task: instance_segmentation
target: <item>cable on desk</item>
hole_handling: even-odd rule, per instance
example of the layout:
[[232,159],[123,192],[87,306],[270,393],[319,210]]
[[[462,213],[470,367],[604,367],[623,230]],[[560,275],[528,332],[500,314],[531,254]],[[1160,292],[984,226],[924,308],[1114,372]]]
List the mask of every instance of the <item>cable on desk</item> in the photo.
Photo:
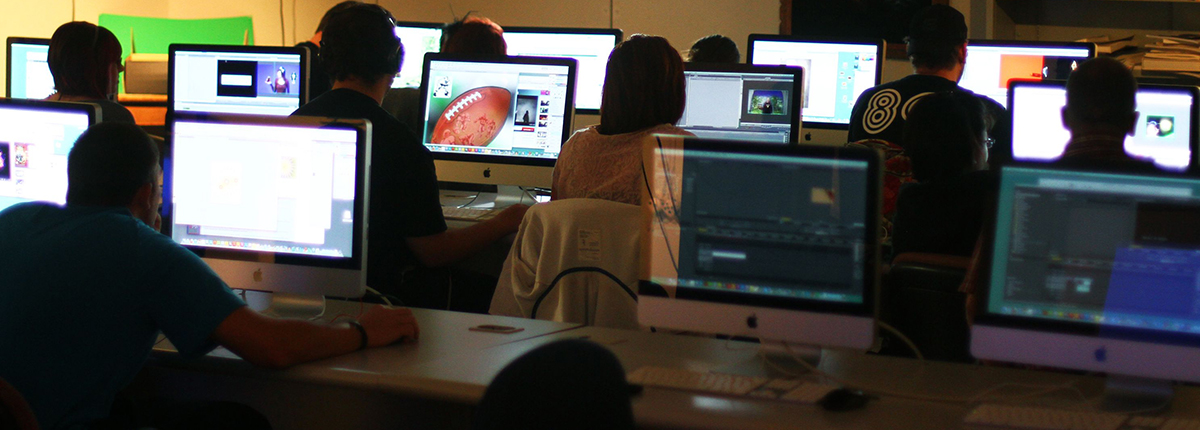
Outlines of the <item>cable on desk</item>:
[[[365,287],[367,292],[379,296],[385,304],[389,306],[393,306],[393,305],[388,296],[368,286],[369,287]],[[360,301],[361,303],[361,298]]]
[[900,339],[904,343],[906,344],[915,355],[918,360],[925,361],[925,358],[917,346],[910,339],[897,329],[890,325],[882,321],[877,321],[878,326],[886,331],[890,332]]

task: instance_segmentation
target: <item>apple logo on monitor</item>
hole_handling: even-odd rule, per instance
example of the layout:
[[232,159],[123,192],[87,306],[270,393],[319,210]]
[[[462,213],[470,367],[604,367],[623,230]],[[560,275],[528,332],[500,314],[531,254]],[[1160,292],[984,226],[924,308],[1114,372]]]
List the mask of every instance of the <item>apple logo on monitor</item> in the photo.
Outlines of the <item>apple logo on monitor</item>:
[[491,170],[490,168],[486,168],[483,172],[483,176],[486,178],[490,178],[491,176]]
[[262,282],[263,277],[261,267],[254,272],[253,273],[253,278],[254,282]]
[[1097,362],[1105,362],[1107,358],[1107,353],[1106,348],[1103,346],[1095,350],[1094,355]]
[[758,327],[757,326],[757,318],[756,314],[752,314],[747,318],[746,322],[748,327],[753,329]]

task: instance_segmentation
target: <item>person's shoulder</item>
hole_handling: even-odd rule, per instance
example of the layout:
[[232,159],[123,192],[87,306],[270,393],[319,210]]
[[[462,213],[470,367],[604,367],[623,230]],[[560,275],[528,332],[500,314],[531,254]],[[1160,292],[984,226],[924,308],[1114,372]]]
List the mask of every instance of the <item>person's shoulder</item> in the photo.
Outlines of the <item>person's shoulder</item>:
[[98,105],[101,111],[101,121],[107,123],[123,123],[134,124],[135,120],[131,112],[125,106],[113,101],[102,99],[89,101],[89,102]]
[[8,220],[26,219],[34,217],[38,214],[48,211],[61,211],[62,207],[46,202],[26,202],[13,205],[3,210],[0,210],[0,222],[4,222]]

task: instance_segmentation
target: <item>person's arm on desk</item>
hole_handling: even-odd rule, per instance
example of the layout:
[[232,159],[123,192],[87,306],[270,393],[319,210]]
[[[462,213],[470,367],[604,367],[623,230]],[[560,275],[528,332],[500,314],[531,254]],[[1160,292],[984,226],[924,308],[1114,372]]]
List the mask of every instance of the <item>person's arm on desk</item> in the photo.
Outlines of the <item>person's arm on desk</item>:
[[516,204],[503,210],[491,219],[463,228],[450,229],[434,235],[406,238],[406,243],[423,266],[430,267],[439,267],[451,264],[480,251],[493,242],[517,231],[529,205]]
[[[243,306],[229,315],[213,332],[212,339],[254,365],[273,368],[285,368],[297,364],[345,354],[359,350],[362,341],[360,332],[347,323],[327,326],[304,321],[269,318]],[[386,346],[404,338],[415,339],[419,338],[419,326],[409,309],[390,309],[375,305],[358,320],[367,333],[368,347]]]

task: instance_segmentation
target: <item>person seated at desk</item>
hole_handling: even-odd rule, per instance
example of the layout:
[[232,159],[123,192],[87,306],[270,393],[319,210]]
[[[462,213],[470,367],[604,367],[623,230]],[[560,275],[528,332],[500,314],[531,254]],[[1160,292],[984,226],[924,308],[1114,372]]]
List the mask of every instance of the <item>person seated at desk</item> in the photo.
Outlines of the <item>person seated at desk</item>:
[[320,48],[324,30],[332,16],[354,5],[363,4],[361,1],[349,0],[337,4],[328,10],[322,17],[314,34],[309,40],[299,43],[296,47],[302,47],[308,50],[310,54],[309,95],[310,100],[318,97],[331,89],[332,81],[321,65]]
[[[321,49],[324,67],[335,82],[332,90],[295,111],[293,115],[368,119],[372,124],[371,178],[369,211],[371,219],[368,240],[368,285],[385,293],[396,295],[412,306],[432,307],[437,298],[444,300],[446,294],[435,294],[433,285],[415,285],[402,287],[410,269],[443,267],[478,252],[493,242],[515,232],[528,206],[512,205],[490,219],[464,228],[448,229],[442,214],[439,192],[432,154],[408,129],[381,107],[381,102],[392,82],[403,58],[403,48],[393,32],[394,25],[391,13],[376,4],[354,5],[333,17],[325,30]],[[462,309],[486,312],[495,284],[493,280],[488,291],[478,291],[478,305]]]
[[253,365],[277,368],[393,343],[403,338],[417,338],[419,330],[410,310],[372,307],[357,322],[328,326],[302,321],[267,318],[249,309],[198,256],[159,233],[162,177],[158,150],[145,133],[132,124],[107,123],[93,126],[78,139],[68,156],[67,206],[38,202],[18,204],[0,212],[0,321],[0,377],[12,384],[28,401],[43,429],[82,428],[104,425],[116,394],[131,382],[147,358],[160,330],[185,357],[199,357],[221,344]]
[[907,117],[903,142],[904,152],[911,158],[913,175],[918,182],[907,184],[900,189],[894,221],[893,252],[897,255],[907,252],[915,252],[970,256],[981,229],[985,209],[993,206],[990,202],[998,185],[994,173],[986,171],[990,138],[986,134],[988,119],[983,105],[976,97],[960,92],[941,92],[920,98]]
[[735,64],[740,63],[741,54],[736,42],[728,37],[718,34],[713,34],[697,40],[687,52],[687,62],[710,63],[718,63]]
[[[489,18],[468,16],[458,21],[445,25],[442,34],[440,52],[450,54],[503,57],[507,55],[507,45],[503,35],[503,29]],[[383,108],[394,116],[421,138],[426,128],[422,110],[421,92],[420,88],[398,88],[389,90],[382,103]]]
[[564,143],[553,171],[552,199],[593,198],[640,205],[644,186],[642,163],[643,140],[654,134],[693,135],[675,126],[682,116],[686,102],[682,59],[678,52],[662,37],[636,34],[615,47],[608,59],[600,112],[600,124],[577,131]]
[[118,90],[119,75],[123,71],[121,46],[111,30],[86,22],[78,21],[63,24],[52,35],[47,57],[47,62],[53,78],[56,91],[45,99],[52,101],[84,102],[99,105],[102,122],[116,122],[133,124],[135,120],[128,109],[114,101]]

